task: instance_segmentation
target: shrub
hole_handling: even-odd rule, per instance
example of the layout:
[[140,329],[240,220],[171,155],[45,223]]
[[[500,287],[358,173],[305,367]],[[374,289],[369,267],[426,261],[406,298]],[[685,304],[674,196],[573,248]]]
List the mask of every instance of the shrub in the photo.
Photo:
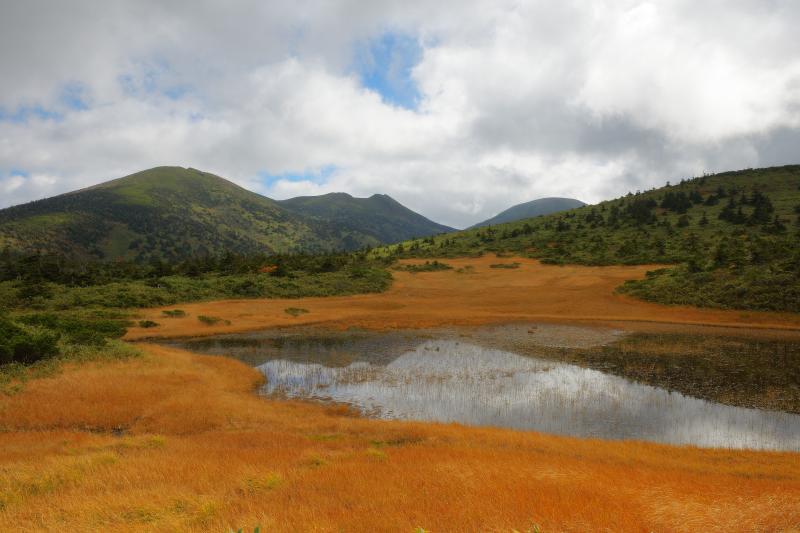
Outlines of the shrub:
[[396,269],[413,273],[438,271],[449,270],[453,268],[452,266],[446,263],[436,260],[432,261],[427,261],[421,264],[415,264],[399,265]]
[[186,316],[186,312],[180,309],[177,309],[173,310],[165,310],[161,312],[164,317],[173,318],[185,317]]
[[492,264],[491,263],[490,268],[497,269],[516,269],[520,267],[520,263],[516,262],[512,262],[514,263],[502,263]]
[[214,325],[223,322],[228,326],[231,322],[218,317],[204,316],[206,315],[198,315],[198,320],[207,325]]
[[159,326],[159,324],[153,321],[149,320],[142,320],[138,322],[139,327],[144,328],[151,328]]
[[37,313],[20,316],[17,321],[25,324],[51,330],[63,335],[65,341],[74,344],[82,344],[98,346],[105,344],[106,338],[121,338],[126,332],[127,322],[123,320],[107,319],[90,319],[51,313]]
[[46,331],[26,331],[6,318],[0,318],[0,364],[15,363],[30,364],[42,359],[50,358],[58,354],[58,347],[57,343],[59,339],[58,333]]
[[285,313],[295,317],[299,316],[299,315],[308,313],[310,312],[306,309],[293,307],[290,307],[285,309]]

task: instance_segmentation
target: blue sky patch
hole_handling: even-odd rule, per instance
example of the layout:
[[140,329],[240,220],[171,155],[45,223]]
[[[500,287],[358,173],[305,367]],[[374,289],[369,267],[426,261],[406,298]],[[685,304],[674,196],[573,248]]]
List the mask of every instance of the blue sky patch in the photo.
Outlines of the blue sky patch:
[[23,124],[28,122],[31,119],[50,120],[59,121],[63,119],[63,115],[57,112],[38,105],[32,106],[20,106],[13,110],[8,110],[0,106],[0,121],[4,121]]
[[22,169],[18,168],[11,168],[11,169],[8,174],[8,176],[19,176],[25,178],[26,178],[30,177],[30,173]]
[[175,72],[167,61],[158,57],[152,57],[145,60],[137,61],[133,70],[117,76],[117,80],[124,94],[129,97],[144,99],[148,97],[161,95],[171,100],[180,100],[193,90],[189,85],[175,82]]
[[267,187],[271,187],[280,181],[290,181],[294,182],[307,181],[314,183],[318,185],[325,183],[331,175],[335,173],[338,168],[334,165],[328,165],[315,169],[308,169],[301,172],[289,172],[278,174],[272,174],[266,171],[260,172],[258,176]]
[[414,36],[404,33],[386,32],[379,37],[356,45],[354,67],[363,86],[380,94],[384,102],[409,109],[416,109],[421,97],[419,90],[411,75],[414,67],[422,58],[422,49]]
[[60,102],[70,110],[81,111],[89,109],[87,91],[86,86],[80,83],[74,82],[63,85],[61,89]]

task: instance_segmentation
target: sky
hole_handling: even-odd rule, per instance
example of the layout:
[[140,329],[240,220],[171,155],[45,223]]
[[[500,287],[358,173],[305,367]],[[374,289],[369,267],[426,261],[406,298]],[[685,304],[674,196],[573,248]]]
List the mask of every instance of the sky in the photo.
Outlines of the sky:
[[160,165],[194,167],[223,176],[251,190],[277,199],[339,191],[363,197],[382,192],[440,223],[463,228],[517,203],[547,196],[573,197],[591,203],[703,173],[800,162],[800,3],[793,0],[663,0],[650,2],[631,0],[485,0],[349,0],[331,1],[199,0],[70,0],[0,0],[0,207],[51,196]]

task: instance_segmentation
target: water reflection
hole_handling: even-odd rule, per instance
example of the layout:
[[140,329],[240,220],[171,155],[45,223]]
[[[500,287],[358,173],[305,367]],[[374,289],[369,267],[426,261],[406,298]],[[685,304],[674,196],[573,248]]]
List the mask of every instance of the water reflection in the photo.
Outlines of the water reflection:
[[567,364],[546,361],[452,339],[413,340],[403,335],[377,338],[367,336],[317,342],[312,339],[279,340],[257,343],[243,343],[241,347],[220,345],[194,349],[208,353],[232,353],[253,350],[251,359],[267,378],[262,393],[349,403],[368,415],[382,418],[427,420],[528,429],[557,434],[614,439],[635,439],[713,447],[776,449],[800,451],[800,415],[727,406],[636,383],[612,375]]

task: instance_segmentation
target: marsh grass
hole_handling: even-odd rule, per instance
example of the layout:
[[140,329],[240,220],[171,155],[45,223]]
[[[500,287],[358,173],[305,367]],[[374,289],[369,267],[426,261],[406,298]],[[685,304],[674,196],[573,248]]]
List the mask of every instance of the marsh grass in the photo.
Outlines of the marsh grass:
[[[1,530],[116,531],[226,531],[241,524],[260,525],[262,531],[412,531],[421,524],[429,531],[535,531],[530,524],[539,524],[542,531],[690,531],[791,530],[800,518],[800,468],[793,453],[759,453],[658,446],[639,442],[589,441],[524,432],[443,424],[379,422],[351,416],[325,406],[301,402],[266,401],[253,395],[259,372],[229,358],[197,356],[157,346],[143,345],[148,355],[111,364],[76,366],[15,396],[0,396],[0,465]],[[365,452],[372,441],[406,443],[388,448],[386,461]],[[332,440],[308,439],[308,435],[341,434]],[[109,431],[114,427],[128,428],[121,438]],[[327,462],[323,467],[308,464],[315,457]],[[152,446],[152,437],[164,437],[164,445]],[[273,472],[282,478],[276,487]]]

